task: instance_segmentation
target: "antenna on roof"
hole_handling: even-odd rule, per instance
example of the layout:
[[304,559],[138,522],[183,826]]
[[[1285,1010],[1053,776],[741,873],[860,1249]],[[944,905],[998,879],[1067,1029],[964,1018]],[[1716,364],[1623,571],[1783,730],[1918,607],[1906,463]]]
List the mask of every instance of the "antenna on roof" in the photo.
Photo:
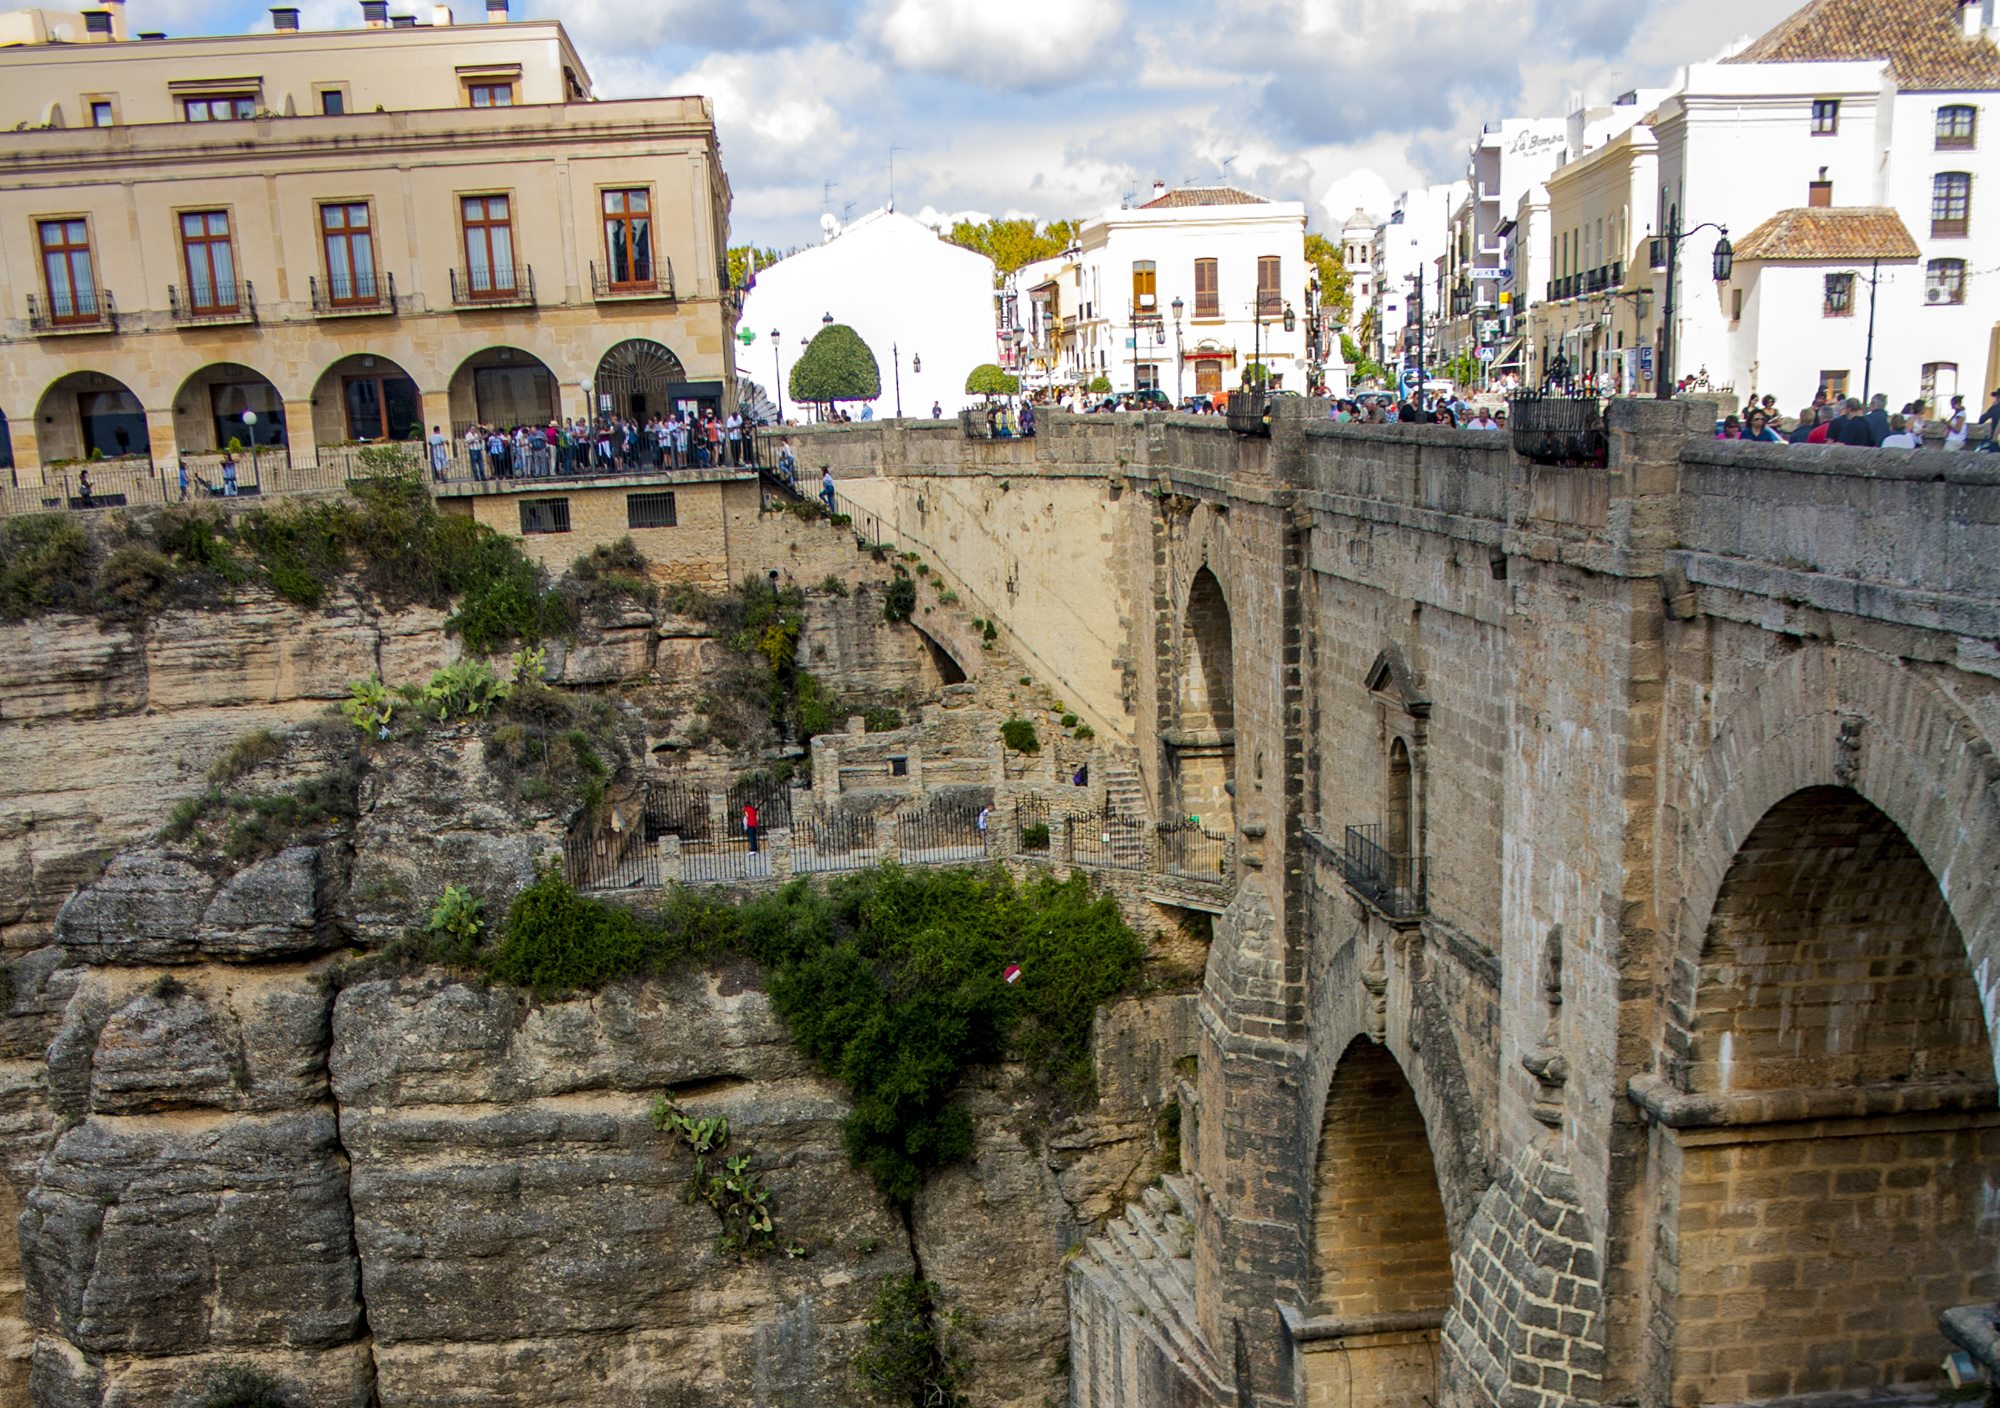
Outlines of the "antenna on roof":
[[1229,168],[1237,158],[1234,154],[1221,160],[1220,165],[1222,179],[1226,182],[1229,176]]
[[894,192],[895,172],[895,154],[904,148],[892,144],[889,150],[889,186],[888,209],[892,213],[895,209],[895,196]]
[[843,209],[842,220],[843,224],[850,222],[855,203],[851,201],[844,203]]
[[823,213],[830,213],[831,207],[831,191],[838,188],[839,183],[826,180],[823,184]]

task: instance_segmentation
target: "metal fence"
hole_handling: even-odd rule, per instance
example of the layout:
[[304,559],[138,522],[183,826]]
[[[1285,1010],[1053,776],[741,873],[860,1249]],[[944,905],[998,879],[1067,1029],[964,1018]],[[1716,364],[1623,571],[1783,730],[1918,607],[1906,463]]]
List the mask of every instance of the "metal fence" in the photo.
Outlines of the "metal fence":
[[905,814],[898,821],[898,852],[905,864],[947,864],[974,863],[987,859],[991,808],[967,803],[934,803],[917,812]]
[[657,848],[639,831],[611,832],[599,816],[587,813],[565,839],[564,868],[566,880],[579,890],[659,889],[663,880]]
[[1353,889],[1391,918],[1418,918],[1427,911],[1427,861],[1392,852],[1380,844],[1380,825],[1347,826],[1342,857],[1343,876]]
[[1063,820],[1062,857],[1073,864],[1103,868],[1139,870],[1146,867],[1145,822],[1106,811],[1067,815]]
[[877,863],[876,825],[872,816],[834,808],[815,808],[798,815],[792,823],[792,866],[796,873],[820,873],[864,869]]
[[1160,823],[1153,830],[1154,852],[1158,869],[1192,880],[1218,882],[1227,880],[1233,872],[1234,848],[1232,839],[1225,834],[1208,831],[1196,822]]
[[749,838],[744,836],[722,836],[690,842],[684,838],[680,847],[681,881],[687,884],[724,884],[768,878],[772,875],[769,844],[761,839],[754,848]]
[[679,836],[684,843],[709,839],[715,831],[708,790],[677,779],[649,781],[646,786],[642,806],[642,832],[650,843],[668,835]]

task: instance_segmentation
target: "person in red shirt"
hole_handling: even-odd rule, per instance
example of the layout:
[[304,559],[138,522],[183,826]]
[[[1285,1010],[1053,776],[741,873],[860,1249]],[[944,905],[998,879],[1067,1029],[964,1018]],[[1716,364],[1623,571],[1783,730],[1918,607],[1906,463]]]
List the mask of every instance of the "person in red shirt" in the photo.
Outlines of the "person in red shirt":
[[1831,419],[1821,420],[1809,433],[1804,443],[1809,444],[1821,445],[1827,443],[1829,431],[1833,423]]
[[743,827],[748,843],[748,849],[751,854],[758,853],[758,813],[754,803],[746,802],[742,810]]

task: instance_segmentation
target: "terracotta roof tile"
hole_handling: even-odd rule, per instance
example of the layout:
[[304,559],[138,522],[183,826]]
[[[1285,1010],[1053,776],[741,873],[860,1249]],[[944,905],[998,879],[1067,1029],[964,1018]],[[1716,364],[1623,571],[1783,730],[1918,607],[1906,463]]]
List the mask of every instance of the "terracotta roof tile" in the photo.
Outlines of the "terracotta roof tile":
[[1174,189],[1136,208],[1143,209],[1162,209],[1270,203],[1265,199],[1234,188],[1218,186]]
[[1737,260],[1828,262],[1874,260],[1915,260],[1921,251],[1897,211],[1886,207],[1834,207],[1784,209],[1755,228],[1734,245]]
[[1960,0],[1813,0],[1726,62],[1735,63],[1889,60],[1899,88],[1915,91],[2000,89],[2000,50],[1987,38],[1968,40],[1962,35]]

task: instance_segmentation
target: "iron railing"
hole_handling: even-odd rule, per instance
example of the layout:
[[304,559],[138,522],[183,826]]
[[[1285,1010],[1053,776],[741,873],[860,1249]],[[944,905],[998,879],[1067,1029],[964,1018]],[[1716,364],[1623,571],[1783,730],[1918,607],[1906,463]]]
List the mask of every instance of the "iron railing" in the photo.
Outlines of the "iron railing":
[[600,269],[593,260],[588,265],[592,298],[599,301],[657,299],[674,300],[676,296],[671,259],[656,260],[655,277],[639,280],[615,280],[608,269]]
[[793,822],[791,794],[788,788],[768,778],[754,775],[739,778],[730,786],[726,794],[725,829],[730,836],[744,836],[744,809],[747,804],[756,808],[760,832],[767,834],[773,830],[790,827]]
[[1197,822],[1161,823],[1154,828],[1153,837],[1158,868],[1168,873],[1200,881],[1225,881],[1233,874],[1234,850],[1232,838],[1225,834],[1208,831]]
[[176,285],[169,285],[170,318],[179,325],[255,323],[258,319],[253,285],[248,280],[241,283],[215,284],[203,289],[186,288]]
[[392,314],[398,310],[394,273],[383,275],[367,272],[351,275],[331,276],[323,283],[318,276],[309,276],[309,292],[314,315],[323,317]]
[[1146,868],[1145,823],[1106,811],[1067,815],[1063,820],[1062,856],[1074,864],[1101,868],[1138,870]]
[[115,301],[109,289],[95,289],[57,292],[44,301],[33,294],[28,295],[28,321],[31,333],[42,334],[116,330]]
[[1524,391],[1509,400],[1509,417],[1513,448],[1517,454],[1533,464],[1551,467],[1605,467],[1608,463],[1608,443],[1602,404],[1594,394],[1579,394],[1553,387],[1539,393]]
[[1347,826],[1341,862],[1345,881],[1358,895],[1392,919],[1414,919],[1427,912],[1427,860],[1393,853],[1379,844],[1380,825]]
[[861,869],[874,865],[878,858],[874,817],[865,814],[833,808],[816,808],[797,815],[792,826],[792,867],[798,873],[831,872]]
[[715,833],[709,790],[676,779],[648,781],[642,802],[641,831],[650,844],[667,835],[679,836],[684,842],[706,840]]
[[1225,415],[1227,427],[1233,433],[1251,436],[1270,436],[1271,399],[1265,392],[1240,390],[1229,394]]
[[564,872],[569,884],[580,890],[660,889],[662,877],[658,850],[640,830],[610,831],[595,813],[589,813],[566,835],[564,847]]
[[531,265],[517,267],[460,270],[454,267],[448,272],[453,305],[460,308],[536,307],[535,281]]
[[939,801],[916,812],[903,815],[898,821],[898,850],[904,864],[973,863],[984,860],[988,854],[990,809],[966,803],[949,803]]

